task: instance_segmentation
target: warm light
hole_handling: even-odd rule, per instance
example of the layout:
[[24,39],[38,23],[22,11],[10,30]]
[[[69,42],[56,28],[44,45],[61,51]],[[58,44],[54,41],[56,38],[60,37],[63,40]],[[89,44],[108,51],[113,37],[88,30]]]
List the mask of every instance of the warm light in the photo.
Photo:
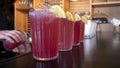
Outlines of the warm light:
[[69,0],[72,1],[78,1],[76,0]]

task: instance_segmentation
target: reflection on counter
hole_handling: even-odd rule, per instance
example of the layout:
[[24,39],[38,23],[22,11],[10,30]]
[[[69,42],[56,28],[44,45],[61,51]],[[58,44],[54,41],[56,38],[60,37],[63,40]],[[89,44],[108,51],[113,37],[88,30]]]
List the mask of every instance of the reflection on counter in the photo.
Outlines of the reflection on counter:
[[58,68],[58,60],[56,58],[55,60],[49,61],[36,61],[35,59],[35,65],[34,63],[35,67],[36,68]]
[[61,52],[60,51],[58,60],[59,62],[59,68],[73,68],[73,56],[71,51],[66,51],[65,52]]
[[84,59],[83,56],[84,58],[84,51],[83,42],[81,43],[79,44],[81,45],[73,47],[72,53],[73,57],[73,68],[81,68],[81,64]]

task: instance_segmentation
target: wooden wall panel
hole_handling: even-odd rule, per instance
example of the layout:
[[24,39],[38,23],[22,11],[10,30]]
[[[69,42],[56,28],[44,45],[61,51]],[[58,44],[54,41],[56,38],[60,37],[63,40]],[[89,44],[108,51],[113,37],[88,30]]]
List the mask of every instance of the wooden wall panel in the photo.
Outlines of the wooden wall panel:
[[93,2],[106,2],[108,0],[93,0]]
[[106,0],[109,1],[120,1],[120,0]]
[[86,11],[90,11],[90,2],[88,1],[75,1],[77,2],[70,1],[70,11],[74,13],[77,12],[82,12],[82,13]]
[[63,9],[66,11],[70,11],[70,0],[63,0],[62,5],[63,3]]
[[[27,31],[27,26],[28,28],[27,24],[28,20],[27,22],[28,12],[29,11],[23,10],[21,8],[21,11],[19,6],[18,3],[15,3],[15,11],[14,9],[15,13],[15,17],[14,22],[15,20],[14,26],[15,24],[15,29],[18,30]],[[18,1],[19,0],[15,1],[18,2]]]
[[120,6],[108,6],[104,7],[96,7],[94,8],[94,12],[93,16],[96,17],[106,17],[107,18],[109,22],[113,19],[112,18],[120,19],[120,13],[119,15],[120,10]]

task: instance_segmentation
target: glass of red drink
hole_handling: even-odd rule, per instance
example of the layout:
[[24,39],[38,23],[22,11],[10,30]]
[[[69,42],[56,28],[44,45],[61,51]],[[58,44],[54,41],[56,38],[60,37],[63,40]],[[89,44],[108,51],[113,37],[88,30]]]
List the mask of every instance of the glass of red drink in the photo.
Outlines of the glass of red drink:
[[85,26],[83,22],[81,21],[76,21],[74,24],[74,45],[72,46],[76,46],[80,45],[80,42],[83,42],[84,38],[84,28]]
[[83,42],[84,38],[84,32],[85,26],[84,22],[81,21],[81,27],[80,38],[80,42]]
[[72,46],[78,46],[80,43],[81,29],[81,21],[75,21],[74,26],[74,45]]
[[73,39],[74,35],[74,23],[73,22],[68,20],[69,19],[63,18],[61,18],[60,21],[61,29],[60,30],[60,34],[59,47],[59,51],[70,51],[72,48],[74,37]]
[[46,61],[56,59],[58,56],[58,45],[60,34],[59,35],[60,29],[60,27],[59,18],[56,18],[56,16],[52,11],[51,13],[48,9],[44,8],[37,8],[39,9],[34,9],[29,12],[30,18],[30,25],[31,29],[32,41],[33,57],[34,59],[42,61]]

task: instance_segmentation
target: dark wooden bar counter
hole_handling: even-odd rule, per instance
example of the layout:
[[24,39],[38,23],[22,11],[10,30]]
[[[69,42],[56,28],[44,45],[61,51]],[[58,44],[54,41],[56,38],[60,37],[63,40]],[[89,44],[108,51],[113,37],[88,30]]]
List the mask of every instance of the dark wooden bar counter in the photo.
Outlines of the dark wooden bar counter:
[[0,68],[120,68],[120,33],[116,34],[109,32],[106,32],[102,33],[98,33],[96,36],[96,37],[89,39],[85,39],[83,44],[82,42],[79,46],[73,47],[72,51],[64,52],[59,52],[59,57],[55,60],[45,62],[39,61],[34,60],[32,56],[32,53],[28,53],[28,54],[18,56],[13,58],[9,60],[0,62]]

